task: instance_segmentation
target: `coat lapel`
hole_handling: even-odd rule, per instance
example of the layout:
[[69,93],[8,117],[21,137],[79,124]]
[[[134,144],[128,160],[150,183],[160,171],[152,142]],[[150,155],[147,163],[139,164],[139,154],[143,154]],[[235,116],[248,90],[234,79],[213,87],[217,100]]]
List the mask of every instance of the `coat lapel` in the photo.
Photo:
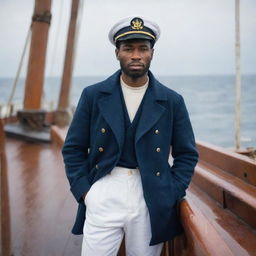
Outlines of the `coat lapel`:
[[98,106],[103,117],[110,127],[114,134],[118,143],[120,151],[122,150],[122,146],[124,141],[124,121],[122,105],[121,100],[119,87],[120,85],[120,71],[118,71],[112,76],[103,83],[101,89],[102,96],[99,100],[98,102]]
[[155,125],[160,118],[166,110],[165,107],[160,104],[158,104],[162,101],[166,101],[168,99],[167,98],[157,80],[156,80],[151,72],[149,72],[149,76],[150,82],[148,90],[145,95],[145,97],[141,115],[137,129],[135,139],[135,143],[137,143],[142,136]]
[[[102,95],[98,102],[98,106],[103,117],[110,127],[114,134],[118,143],[121,152],[124,140],[124,136],[125,126],[122,105],[119,88],[120,84],[120,76],[121,72],[117,71],[116,73],[102,83],[100,91]],[[135,137],[135,143],[137,143],[142,136],[155,125],[160,118],[166,110],[165,107],[160,104],[161,101],[166,101],[167,97],[158,81],[156,80],[151,72],[149,72],[149,76],[150,82],[148,90],[146,93],[142,110]]]

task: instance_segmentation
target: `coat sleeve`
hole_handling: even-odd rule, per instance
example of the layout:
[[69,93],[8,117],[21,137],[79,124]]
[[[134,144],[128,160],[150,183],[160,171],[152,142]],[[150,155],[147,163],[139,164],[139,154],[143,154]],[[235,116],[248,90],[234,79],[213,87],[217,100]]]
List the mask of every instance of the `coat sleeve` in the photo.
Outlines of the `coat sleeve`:
[[179,95],[179,99],[174,110],[173,136],[172,137],[172,150],[173,162],[172,171],[174,179],[180,193],[181,197],[183,197],[193,175],[195,166],[198,160],[198,154],[195,143],[195,140],[191,124],[187,110],[182,96]]
[[90,184],[88,179],[89,169],[88,157],[88,153],[90,142],[90,111],[85,88],[79,101],[74,115],[66,137],[62,151],[63,156],[65,165],[66,174],[70,184],[71,191],[78,202],[81,202],[83,194],[90,189]]

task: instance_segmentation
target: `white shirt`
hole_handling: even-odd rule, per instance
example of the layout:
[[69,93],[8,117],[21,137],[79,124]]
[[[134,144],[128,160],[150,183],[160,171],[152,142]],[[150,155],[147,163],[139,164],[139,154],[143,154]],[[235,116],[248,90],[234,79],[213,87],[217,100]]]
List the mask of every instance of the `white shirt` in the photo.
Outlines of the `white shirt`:
[[121,77],[120,76],[120,81],[123,94],[127,110],[131,122],[132,122],[134,118],[142,100],[148,86],[149,80],[149,78],[145,84],[139,87],[133,87],[128,85],[123,81]]

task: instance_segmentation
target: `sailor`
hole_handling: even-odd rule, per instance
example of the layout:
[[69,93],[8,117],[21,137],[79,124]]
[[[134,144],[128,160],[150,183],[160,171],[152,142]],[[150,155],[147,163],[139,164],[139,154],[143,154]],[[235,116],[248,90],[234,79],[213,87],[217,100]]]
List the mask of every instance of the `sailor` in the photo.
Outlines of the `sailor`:
[[[121,242],[125,239],[126,256],[155,256],[160,255],[164,241],[170,240],[183,231],[178,214],[179,201],[185,196],[186,190],[191,180],[198,157],[193,132],[186,107],[182,96],[160,83],[149,70],[154,51],[154,46],[160,36],[159,26],[154,22],[142,17],[126,17],[114,25],[109,33],[109,40],[115,47],[115,54],[121,68],[107,79],[84,89],[72,121],[62,150],[68,179],[71,187],[72,192],[79,205],[76,219],[72,232],[76,234],[83,234],[82,251],[82,256],[110,256],[117,255]],[[168,162],[170,152],[173,158],[173,164]]]

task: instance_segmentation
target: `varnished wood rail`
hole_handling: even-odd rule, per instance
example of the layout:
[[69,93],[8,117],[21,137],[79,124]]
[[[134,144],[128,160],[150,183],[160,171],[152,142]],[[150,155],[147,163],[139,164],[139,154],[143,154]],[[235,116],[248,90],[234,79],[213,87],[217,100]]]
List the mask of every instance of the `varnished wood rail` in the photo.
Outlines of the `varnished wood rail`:
[[[228,248],[231,251],[223,254],[219,253],[215,255],[235,255],[239,256],[252,255],[256,255],[256,166],[256,162],[247,157],[225,149],[203,142],[197,142],[200,157],[200,161],[197,165],[193,179],[188,191],[186,200],[181,205],[181,215],[186,234],[187,248],[190,248],[191,255],[214,255],[223,245],[226,249],[222,249],[223,252]],[[215,248],[211,246],[215,243]],[[206,252],[199,251],[198,248]]]
[[255,230],[256,226],[256,161],[252,160],[245,156],[232,152],[223,149],[206,143],[199,142],[198,147],[200,154],[200,160],[197,166],[193,181],[199,188],[221,205],[224,209],[228,209],[244,221]]
[[63,144],[67,133],[67,127],[62,127],[62,128],[55,125],[54,125],[52,126],[51,127],[51,135],[52,141],[56,143],[57,144],[62,147]]
[[199,151],[200,155],[200,161],[211,165],[214,167],[224,171],[232,175],[237,178],[238,178],[251,185],[256,186],[256,161],[251,159],[248,157],[217,146],[201,141],[197,141],[197,147]]
[[9,199],[8,187],[7,172],[7,164],[5,150],[5,140],[2,120],[0,118],[0,255],[8,256],[11,255],[11,246],[10,225],[10,220]]
[[185,255],[200,255],[223,256],[229,256],[233,255],[230,249],[223,241],[221,237],[217,231],[208,219],[203,214],[198,208],[192,200],[183,200],[181,203],[181,216],[185,230],[186,234],[187,245],[183,250]]

